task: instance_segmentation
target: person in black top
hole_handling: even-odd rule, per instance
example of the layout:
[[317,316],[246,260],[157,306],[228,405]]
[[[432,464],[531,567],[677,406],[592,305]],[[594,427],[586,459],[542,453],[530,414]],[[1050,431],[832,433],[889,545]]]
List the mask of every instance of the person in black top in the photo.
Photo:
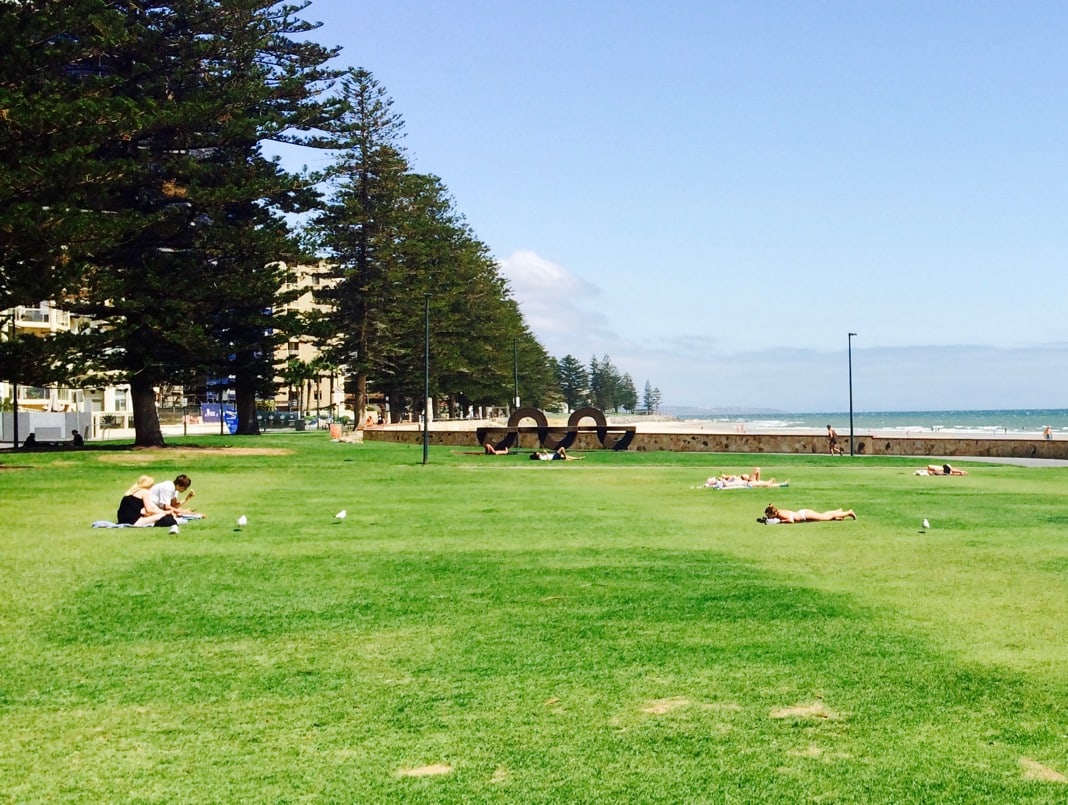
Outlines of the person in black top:
[[178,522],[172,514],[160,508],[152,502],[149,492],[154,484],[154,478],[143,474],[135,484],[128,489],[120,501],[117,513],[116,521],[120,524],[139,526],[166,526],[177,528]]

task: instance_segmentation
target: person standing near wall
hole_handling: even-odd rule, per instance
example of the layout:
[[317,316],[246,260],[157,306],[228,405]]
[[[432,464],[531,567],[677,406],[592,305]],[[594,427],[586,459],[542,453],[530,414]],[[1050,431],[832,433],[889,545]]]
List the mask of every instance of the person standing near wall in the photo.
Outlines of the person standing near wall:
[[829,423],[827,426],[827,433],[829,452],[832,455],[839,455],[843,453],[843,449],[839,444],[839,438],[837,433]]

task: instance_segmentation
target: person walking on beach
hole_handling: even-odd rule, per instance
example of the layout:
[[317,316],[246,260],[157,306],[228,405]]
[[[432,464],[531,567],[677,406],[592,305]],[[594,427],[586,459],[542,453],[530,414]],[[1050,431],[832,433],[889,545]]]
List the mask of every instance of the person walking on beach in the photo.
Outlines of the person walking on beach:
[[843,453],[843,449],[839,444],[839,438],[837,433],[830,424],[827,424],[827,433],[829,452],[832,455],[840,455]]

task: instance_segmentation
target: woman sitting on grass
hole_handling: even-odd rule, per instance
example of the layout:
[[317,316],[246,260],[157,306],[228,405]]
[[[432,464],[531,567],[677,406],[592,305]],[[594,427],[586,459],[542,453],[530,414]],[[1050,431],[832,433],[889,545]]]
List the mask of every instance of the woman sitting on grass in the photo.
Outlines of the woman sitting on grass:
[[122,498],[118,508],[116,521],[120,524],[136,526],[168,526],[177,528],[178,522],[171,513],[162,509],[151,500],[150,491],[154,484],[153,478],[143,474],[135,484],[128,489]]
[[759,522],[768,524],[781,523],[788,524],[818,521],[836,521],[848,519],[857,519],[855,513],[852,509],[848,510],[838,509],[822,512],[815,511],[810,509],[800,509],[795,511],[779,509],[770,503],[766,508],[763,517],[757,518]]

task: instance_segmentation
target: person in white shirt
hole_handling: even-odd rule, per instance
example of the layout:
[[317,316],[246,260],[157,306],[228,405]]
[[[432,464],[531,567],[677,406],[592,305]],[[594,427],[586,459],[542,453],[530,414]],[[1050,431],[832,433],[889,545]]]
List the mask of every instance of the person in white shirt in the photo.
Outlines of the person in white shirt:
[[[151,487],[149,497],[156,506],[177,516],[183,516],[190,513],[185,507],[188,502],[195,494],[191,487],[191,479],[186,474],[180,474],[172,481],[163,481]],[[179,501],[179,494],[184,494],[185,498]]]

